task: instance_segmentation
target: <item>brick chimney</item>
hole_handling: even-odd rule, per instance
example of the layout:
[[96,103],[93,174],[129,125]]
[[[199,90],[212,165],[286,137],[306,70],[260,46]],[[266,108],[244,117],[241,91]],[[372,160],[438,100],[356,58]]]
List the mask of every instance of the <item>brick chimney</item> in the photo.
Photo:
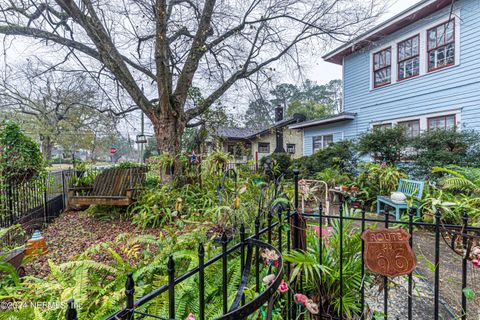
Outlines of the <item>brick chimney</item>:
[[[283,146],[283,127],[279,128],[278,126],[275,130],[276,136],[276,147],[274,151],[274,153],[280,153],[285,152],[285,150]],[[283,120],[283,115],[284,111],[282,106],[278,105],[275,109],[275,124]]]

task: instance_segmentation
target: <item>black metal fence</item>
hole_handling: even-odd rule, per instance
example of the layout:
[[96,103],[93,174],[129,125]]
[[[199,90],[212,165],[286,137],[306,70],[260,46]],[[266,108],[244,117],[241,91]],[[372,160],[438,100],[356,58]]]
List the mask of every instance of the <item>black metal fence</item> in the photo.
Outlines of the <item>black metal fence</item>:
[[[469,225],[469,217],[465,212],[462,225],[451,225],[442,223],[441,211],[436,211],[434,223],[414,221],[415,209],[408,211],[406,221],[392,221],[389,212],[385,211],[382,217],[370,216],[363,210],[356,215],[348,214],[342,209],[335,215],[324,214],[320,205],[318,212],[311,214],[302,214],[299,210],[287,211],[280,208],[270,208],[260,213],[255,221],[255,233],[248,236],[243,225],[239,229],[240,241],[230,246],[225,234],[221,239],[222,252],[208,261],[204,261],[205,254],[203,243],[198,244],[198,266],[180,276],[175,273],[176,262],[171,255],[167,263],[168,283],[135,300],[135,284],[131,273],[127,275],[125,295],[125,308],[108,317],[107,320],[141,318],[176,319],[176,303],[175,296],[176,286],[191,277],[198,277],[199,307],[197,319],[206,320],[205,311],[205,269],[215,264],[220,264],[222,281],[221,295],[223,309],[222,315],[216,319],[245,319],[267,303],[279,286],[283,272],[290,276],[293,266],[288,262],[283,263],[282,253],[291,250],[304,250],[307,243],[305,233],[312,227],[318,227],[318,234],[319,261],[323,261],[327,238],[322,235],[324,228],[335,223],[338,227],[339,239],[338,247],[339,257],[338,265],[339,271],[338,287],[339,305],[333,308],[319,303],[320,310],[314,319],[355,319],[340,311],[344,303],[345,288],[344,266],[350,262],[344,259],[344,235],[346,222],[351,220],[354,232],[361,233],[372,226],[388,229],[394,227],[406,228],[411,235],[409,242],[410,246],[414,246],[417,238],[414,234],[417,228],[430,231],[434,237],[432,247],[433,255],[432,300],[432,309],[425,314],[421,315],[421,319],[473,319],[468,312],[468,301],[465,289],[469,287],[469,252],[480,233],[480,228]],[[463,253],[458,266],[461,273],[461,284],[457,292],[460,303],[460,311],[455,315],[442,316],[442,296],[441,266],[443,238],[452,241],[450,249],[455,250],[455,243],[460,242]],[[391,277],[381,276],[383,304],[375,319],[419,319],[414,310],[415,271],[406,276],[407,292],[401,299],[406,299],[406,307],[401,316],[391,314],[390,290]],[[260,293],[260,275],[263,262],[260,256],[260,250],[265,248],[275,251],[279,257],[280,264],[275,274],[275,281]],[[241,275],[240,283],[233,302],[229,305],[227,287],[227,274],[228,264],[235,259],[240,259]],[[300,272],[294,283],[289,286],[295,290],[288,291],[284,313],[285,319],[296,319],[300,316],[300,307],[294,300],[293,291],[302,289],[304,275]],[[143,305],[165,293],[168,300],[168,315],[149,314],[142,309]],[[371,319],[372,315],[367,304],[367,289],[363,280],[359,291],[360,319]],[[256,295],[254,299],[246,301],[244,292],[248,282],[253,281]],[[77,313],[72,299],[68,305],[66,320],[77,319]],[[362,258],[361,275],[363,279],[369,272],[364,264],[365,244],[363,241],[359,254]],[[295,192],[294,207],[299,209],[298,184],[298,172],[295,172]],[[267,319],[270,319],[272,303],[268,303],[268,312]]]
[[45,176],[34,178],[25,182],[13,184],[2,184],[2,188],[0,188],[0,228],[8,227],[15,224],[22,224],[26,229],[36,228],[46,223],[50,222],[60,214],[66,208],[66,202],[67,188],[73,178],[75,173],[71,170],[50,172]]

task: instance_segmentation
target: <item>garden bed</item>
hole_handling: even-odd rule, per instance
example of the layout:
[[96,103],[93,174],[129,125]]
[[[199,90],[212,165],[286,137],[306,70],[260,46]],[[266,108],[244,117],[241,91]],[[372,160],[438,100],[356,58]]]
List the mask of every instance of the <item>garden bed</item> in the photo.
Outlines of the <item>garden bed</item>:
[[[142,229],[131,224],[131,222],[118,220],[112,221],[105,221],[99,220],[91,215],[82,212],[74,211],[68,211],[63,214],[45,229],[43,230],[42,235],[46,240],[49,251],[46,255],[31,260],[25,267],[27,275],[31,275],[42,278],[48,275],[50,271],[48,260],[52,260],[55,264],[59,264],[69,261],[93,245],[113,241],[119,235],[125,233],[132,235],[150,235],[159,236],[161,232],[157,229]],[[98,254],[95,260],[99,262],[104,262],[109,259],[106,255]]]

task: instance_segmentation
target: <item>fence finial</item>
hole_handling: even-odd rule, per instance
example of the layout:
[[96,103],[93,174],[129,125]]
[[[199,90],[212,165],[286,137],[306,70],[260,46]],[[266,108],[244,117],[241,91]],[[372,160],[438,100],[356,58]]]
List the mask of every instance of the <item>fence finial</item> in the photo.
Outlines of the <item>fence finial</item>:
[[225,230],[222,234],[221,240],[222,244],[228,243],[227,242],[228,238],[226,233]]
[[202,256],[202,258],[205,254],[205,252],[203,242],[199,242],[198,251],[198,256]]
[[127,278],[125,286],[126,301],[126,305],[127,309],[133,309],[134,307],[134,299],[135,285],[132,272],[127,273]]
[[74,301],[74,299],[70,299],[67,303],[66,319],[67,320],[78,320],[77,312],[75,308]]

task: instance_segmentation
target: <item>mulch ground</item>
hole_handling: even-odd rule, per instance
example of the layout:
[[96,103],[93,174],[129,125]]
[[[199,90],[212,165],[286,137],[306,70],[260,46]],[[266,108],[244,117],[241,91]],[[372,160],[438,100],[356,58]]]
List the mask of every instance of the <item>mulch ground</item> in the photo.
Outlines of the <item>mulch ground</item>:
[[[441,238],[440,247],[440,264],[439,268],[440,280],[440,284],[439,291],[441,299],[445,302],[445,307],[449,308],[451,312],[457,315],[461,314],[462,280],[462,257],[449,248],[445,242]],[[421,229],[414,232],[414,249],[418,259],[418,269],[428,282],[434,284],[434,273],[429,266],[429,262],[434,264],[435,254],[435,234],[427,230]],[[477,320],[480,316],[480,269],[474,268],[471,262],[467,263],[467,286],[473,290],[476,294],[475,298],[467,301],[467,319]]]
[[[27,274],[42,278],[49,274],[50,269],[48,263],[49,258],[56,264],[67,262],[93,245],[103,242],[113,241],[119,235],[123,233],[127,233],[131,235],[143,235],[148,234],[156,236],[160,236],[160,229],[141,229],[131,224],[131,221],[105,221],[99,220],[91,215],[77,211],[68,211],[63,214],[45,228],[41,233],[46,240],[48,249],[48,254],[35,258],[27,263],[25,267]],[[105,256],[97,255],[94,260],[101,262],[109,258]]]

